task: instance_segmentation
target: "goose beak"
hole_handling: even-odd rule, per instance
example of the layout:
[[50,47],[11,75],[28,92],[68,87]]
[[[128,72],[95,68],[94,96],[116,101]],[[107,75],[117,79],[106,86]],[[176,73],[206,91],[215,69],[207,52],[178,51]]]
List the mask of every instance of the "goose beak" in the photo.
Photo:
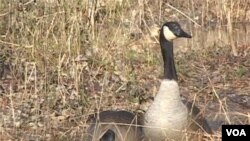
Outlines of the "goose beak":
[[182,30],[179,36],[180,37],[188,38],[192,38],[192,36]]

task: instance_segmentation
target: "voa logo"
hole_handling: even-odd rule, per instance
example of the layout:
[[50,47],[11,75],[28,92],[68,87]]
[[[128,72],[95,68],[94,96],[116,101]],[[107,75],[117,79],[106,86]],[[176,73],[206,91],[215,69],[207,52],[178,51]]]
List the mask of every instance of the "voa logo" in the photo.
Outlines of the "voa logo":
[[239,129],[241,130],[237,129],[226,129],[227,135],[229,136],[233,135],[234,136],[246,136],[246,133],[244,129]]

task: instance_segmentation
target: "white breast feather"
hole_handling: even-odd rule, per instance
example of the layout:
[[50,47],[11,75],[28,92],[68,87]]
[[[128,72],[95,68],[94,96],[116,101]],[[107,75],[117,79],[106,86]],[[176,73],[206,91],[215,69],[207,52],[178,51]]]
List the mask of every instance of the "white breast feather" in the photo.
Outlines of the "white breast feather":
[[156,138],[160,140],[164,139],[165,137],[174,138],[179,137],[181,133],[176,133],[177,129],[179,131],[184,129],[187,123],[187,119],[188,113],[186,106],[182,103],[181,98],[179,92],[179,87],[176,81],[172,80],[163,80],[157,95],[155,98],[154,102],[152,104],[149,108],[145,115],[145,126],[152,126],[156,128],[144,128],[145,134],[146,135],[151,137],[152,138]]

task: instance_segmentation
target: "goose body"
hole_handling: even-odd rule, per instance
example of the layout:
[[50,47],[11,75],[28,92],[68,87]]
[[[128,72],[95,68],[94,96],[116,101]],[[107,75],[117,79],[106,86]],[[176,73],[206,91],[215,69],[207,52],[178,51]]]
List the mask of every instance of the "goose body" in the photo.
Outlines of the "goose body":
[[145,115],[144,125],[147,126],[143,129],[147,138],[149,138],[152,140],[160,141],[166,139],[164,138],[177,139],[179,140],[179,138],[182,130],[185,129],[186,125],[187,125],[188,113],[187,107],[180,101],[179,89],[178,85],[176,81],[166,79],[162,81],[159,91],[152,104],[148,110]]

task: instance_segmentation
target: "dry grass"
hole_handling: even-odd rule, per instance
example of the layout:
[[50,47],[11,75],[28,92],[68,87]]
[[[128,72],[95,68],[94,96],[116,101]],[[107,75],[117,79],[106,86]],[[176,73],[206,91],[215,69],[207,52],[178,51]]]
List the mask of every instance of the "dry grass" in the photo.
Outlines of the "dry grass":
[[[109,109],[123,109],[134,111],[138,109],[140,104],[156,93],[159,85],[159,78],[162,71],[160,67],[162,63],[158,43],[152,32],[155,26],[161,25],[164,21],[171,20],[179,21],[186,28],[193,32],[194,38],[190,41],[177,41],[176,45],[181,47],[176,49],[176,59],[178,71],[180,78],[180,84],[184,95],[197,102],[203,109],[209,119],[216,120],[211,117],[226,117],[226,121],[232,123],[249,123],[249,107],[243,108],[245,103],[233,102],[230,108],[230,100],[224,94],[249,95],[250,91],[249,80],[249,43],[247,39],[242,41],[234,40],[235,29],[233,24],[243,22],[250,22],[250,4],[248,0],[231,1],[227,0],[220,1],[214,0],[189,1],[183,0],[168,2],[161,0],[152,1],[146,0],[94,0],[72,1],[42,0],[34,2],[33,0],[0,0],[0,66],[1,79],[0,84],[0,132],[0,140],[80,140],[84,135],[87,116],[98,110]],[[213,41],[207,40],[207,32],[212,34],[215,32],[216,37]],[[224,31],[221,31],[225,24],[230,34],[224,38]],[[230,56],[231,48],[233,53],[239,57]],[[211,29],[215,24],[219,29]],[[244,33],[241,37],[247,37]],[[218,105],[222,110],[218,111]]]

